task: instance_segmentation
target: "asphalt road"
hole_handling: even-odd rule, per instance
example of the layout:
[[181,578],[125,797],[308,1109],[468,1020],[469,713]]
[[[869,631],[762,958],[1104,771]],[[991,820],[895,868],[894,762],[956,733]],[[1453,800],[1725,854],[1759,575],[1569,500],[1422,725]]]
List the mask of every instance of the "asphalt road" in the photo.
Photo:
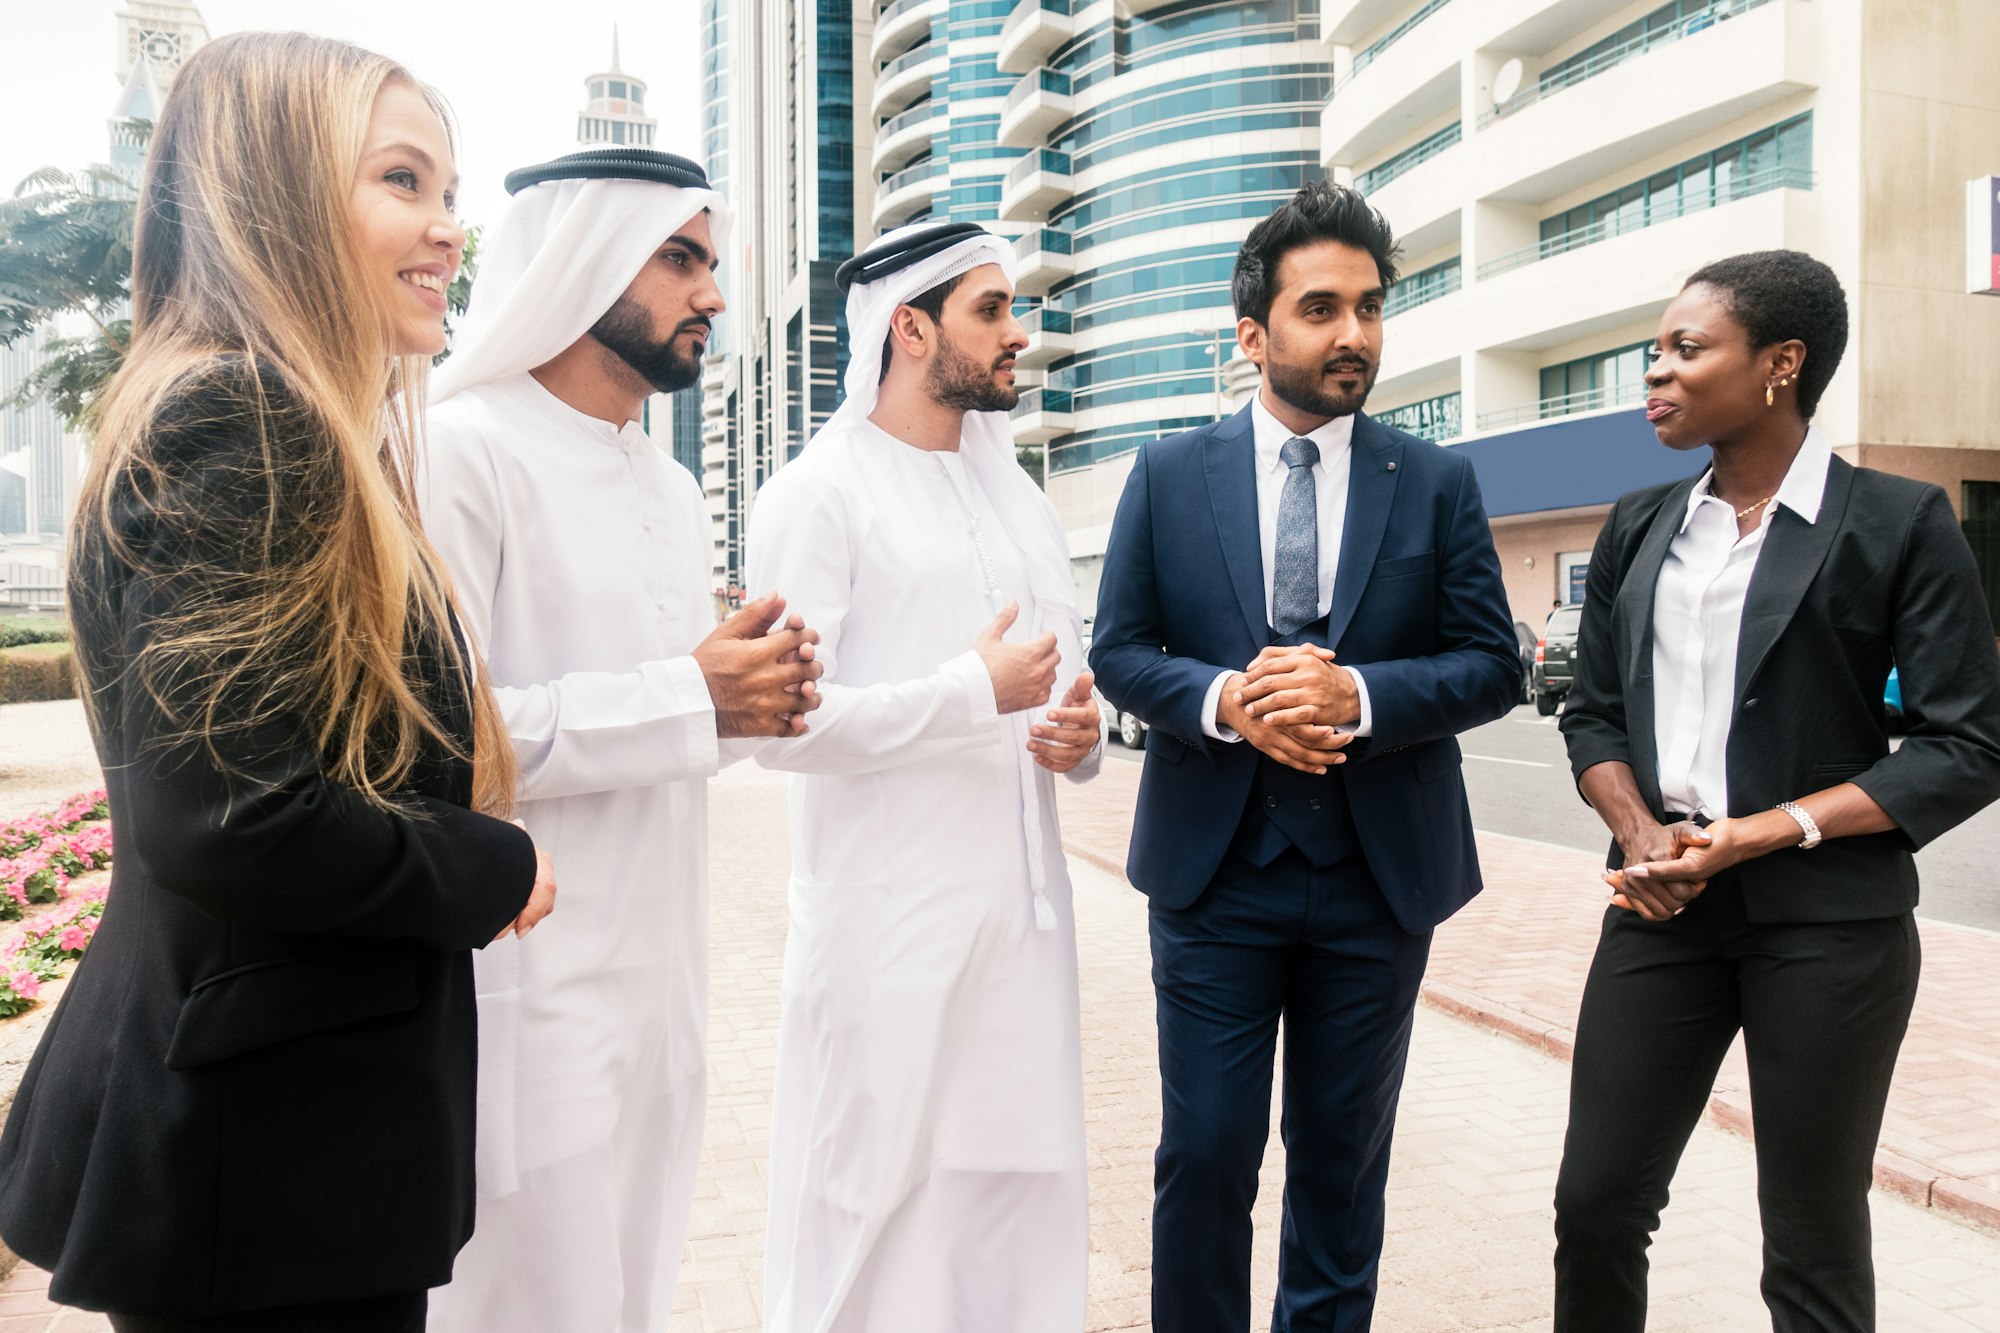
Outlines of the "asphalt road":
[[[1598,819],[1575,793],[1556,719],[1538,717],[1532,706],[1522,706],[1504,719],[1461,736],[1466,784],[1475,825],[1483,830],[1593,851],[1604,851],[1609,839]],[[1920,916],[2000,931],[2000,880],[1992,869],[2000,860],[2000,807],[1995,805],[1931,844],[1918,857],[1922,894]],[[1130,761],[1140,758],[1113,739],[1108,752],[1114,759]]]

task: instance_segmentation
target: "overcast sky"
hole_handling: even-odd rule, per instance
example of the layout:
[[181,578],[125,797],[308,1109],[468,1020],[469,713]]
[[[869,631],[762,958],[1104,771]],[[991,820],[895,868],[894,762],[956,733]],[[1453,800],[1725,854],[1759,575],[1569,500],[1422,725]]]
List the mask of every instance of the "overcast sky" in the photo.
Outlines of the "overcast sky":
[[[506,203],[502,179],[510,169],[575,149],[575,117],[585,101],[584,77],[608,66],[613,24],[619,29],[622,68],[648,82],[647,112],[660,121],[657,146],[698,159],[698,0],[197,0],[212,37],[245,29],[301,29],[356,42],[390,56],[442,91],[456,112],[461,132],[461,213],[469,222],[491,222]],[[118,93],[115,15],[121,0],[0,0],[0,192],[8,193],[40,166],[78,167],[107,158],[107,118]]]

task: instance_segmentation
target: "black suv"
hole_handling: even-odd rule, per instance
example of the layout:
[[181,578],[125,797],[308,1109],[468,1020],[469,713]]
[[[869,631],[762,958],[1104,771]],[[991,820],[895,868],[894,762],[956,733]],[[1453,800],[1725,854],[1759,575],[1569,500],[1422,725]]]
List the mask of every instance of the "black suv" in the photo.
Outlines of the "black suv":
[[1543,716],[1553,716],[1572,685],[1573,663],[1582,608],[1577,604],[1557,608],[1550,613],[1541,639],[1537,646],[1532,673],[1532,686],[1538,713]]

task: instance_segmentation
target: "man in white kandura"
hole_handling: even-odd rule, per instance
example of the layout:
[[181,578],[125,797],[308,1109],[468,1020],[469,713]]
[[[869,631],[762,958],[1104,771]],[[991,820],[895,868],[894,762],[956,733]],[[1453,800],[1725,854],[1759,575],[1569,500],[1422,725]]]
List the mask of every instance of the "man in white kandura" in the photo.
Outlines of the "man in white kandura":
[[664,1333],[693,1197],[705,1109],[707,778],[733,755],[719,737],[793,735],[816,702],[812,638],[768,596],[717,628],[709,587],[709,521],[699,484],[641,431],[644,398],[693,385],[710,323],[724,306],[712,272],[724,222],[720,200],[693,162],[650,150],[606,149],[576,154],[508,176],[515,199],[484,256],[469,320],[433,394],[423,518],[453,574],[466,630],[482,647],[520,764],[520,813],[539,844],[564,864],[564,928],[494,943],[477,960],[481,1042],[476,1233],[433,1303],[433,1333]]
[[1102,732],[1079,642],[1081,623],[1062,531],[1050,502],[1016,462],[1007,413],[1017,400],[1012,363],[1027,338],[1012,313],[1011,246],[970,223],[901,228],[841,267],[851,348],[844,406],[758,496],[749,531],[750,577],[778,582],[821,636],[822,702],[810,735],[759,751],[760,764],[792,771],[790,911],[774,1111],[764,1317],[770,1333],[1062,1333],[1083,1328],[1088,1242],[1074,923],[1052,777],[1095,774]]

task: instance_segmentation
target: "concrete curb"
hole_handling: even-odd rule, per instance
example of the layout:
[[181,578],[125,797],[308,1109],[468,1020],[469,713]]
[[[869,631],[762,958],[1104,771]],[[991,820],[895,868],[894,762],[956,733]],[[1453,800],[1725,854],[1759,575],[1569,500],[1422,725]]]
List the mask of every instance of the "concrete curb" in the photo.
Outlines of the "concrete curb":
[[[1946,1173],[1938,1166],[1885,1142],[1876,1150],[1873,1174],[1876,1187],[1916,1205],[1934,1210],[1961,1224],[2000,1236],[2000,1194]],[[1426,1005],[1471,1024],[1508,1037],[1556,1059],[1569,1062],[1574,1056],[1574,1031],[1550,1025],[1446,983],[1425,982],[1420,994]],[[1710,1098],[1706,1117],[1721,1128],[1747,1138],[1752,1136],[1751,1110],[1746,1091],[1719,1088]]]
[[[1925,1159],[1885,1142],[1876,1149],[1873,1175],[1876,1187],[1916,1205],[1938,1212],[1959,1224],[2000,1236],[2000,1193],[1952,1175]],[[1569,1063],[1574,1058],[1574,1031],[1533,1017],[1446,982],[1426,980],[1420,992],[1421,1001],[1440,1012],[1514,1040],[1549,1057]],[[1716,1125],[1748,1139],[1752,1133],[1748,1092],[1724,1087],[1711,1094],[1706,1117]],[[1123,879],[1124,865],[1091,849],[1065,841],[1066,852]]]

